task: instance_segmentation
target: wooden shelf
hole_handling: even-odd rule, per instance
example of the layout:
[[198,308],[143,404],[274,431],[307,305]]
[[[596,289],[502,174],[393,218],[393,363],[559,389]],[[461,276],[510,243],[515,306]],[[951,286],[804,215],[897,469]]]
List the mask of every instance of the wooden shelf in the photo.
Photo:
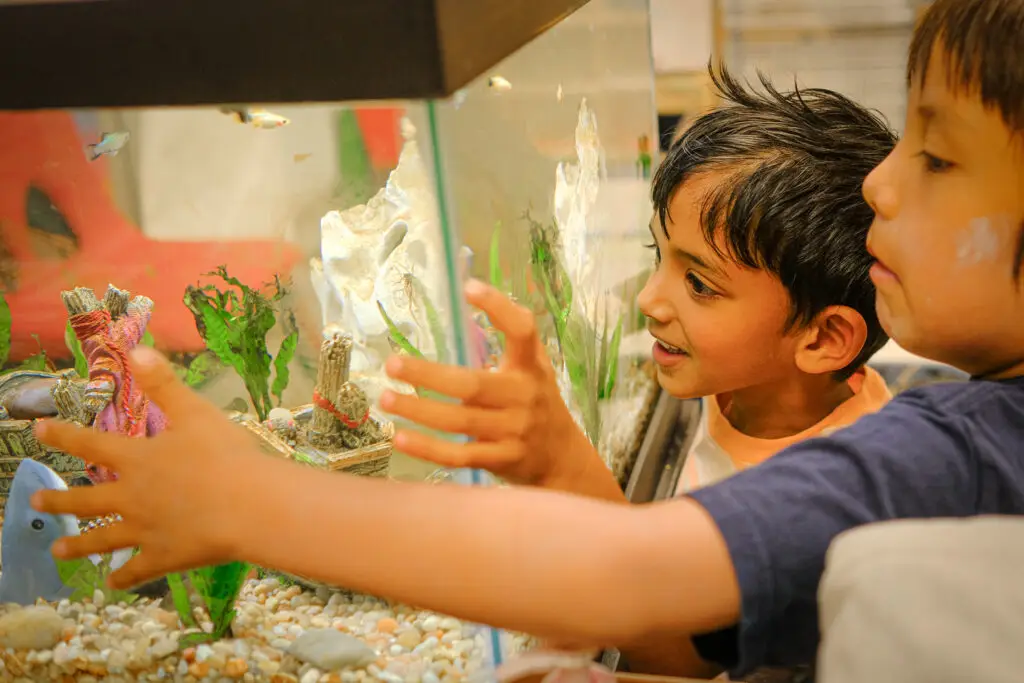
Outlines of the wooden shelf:
[[56,0],[44,3],[0,3],[0,73],[4,73],[4,86],[0,91],[0,109],[122,107],[441,98],[448,96],[587,3],[583,0]]

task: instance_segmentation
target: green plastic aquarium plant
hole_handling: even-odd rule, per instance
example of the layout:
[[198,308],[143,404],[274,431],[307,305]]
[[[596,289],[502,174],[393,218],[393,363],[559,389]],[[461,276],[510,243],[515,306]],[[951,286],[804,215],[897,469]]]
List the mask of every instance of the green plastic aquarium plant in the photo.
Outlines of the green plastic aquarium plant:
[[251,569],[250,564],[243,562],[232,562],[215,566],[189,570],[184,577],[180,574],[171,574],[166,577],[175,609],[183,625],[187,628],[199,628],[191,608],[191,594],[185,582],[185,577],[206,611],[212,626],[211,630],[188,633],[178,641],[183,645],[190,645],[217,640],[230,635],[231,625],[236,613],[235,606],[237,599]]
[[[12,327],[12,317],[10,309],[3,292],[0,292],[0,369],[6,365],[10,352],[12,337],[11,331]],[[12,368],[0,371],[0,375],[21,370],[44,371],[52,371],[53,367],[45,351],[41,345],[38,335],[31,335],[37,344],[39,351]]]
[[524,217],[530,227],[530,258],[532,275],[544,305],[550,316],[558,346],[568,373],[573,397],[582,414],[584,429],[592,443],[596,446],[600,435],[600,420],[599,401],[609,398],[614,389],[618,371],[618,358],[622,335],[623,321],[621,315],[614,328],[610,329],[608,311],[606,306],[603,327],[599,332],[589,323],[595,310],[586,311],[574,304],[572,283],[557,255],[559,232],[555,222],[546,225],[537,221],[527,212]]
[[112,554],[102,554],[98,564],[94,564],[89,558],[80,558],[72,560],[63,560],[55,559],[56,564],[61,581],[67,586],[74,589],[69,599],[73,601],[80,601],[86,598],[92,598],[97,590],[101,592],[106,602],[131,604],[138,598],[137,594],[110,588],[107,584],[107,578],[111,572]]
[[[201,287],[189,286],[184,294],[184,303],[194,315],[197,328],[207,347],[221,362],[232,367],[242,379],[259,420],[265,420],[273,406],[271,396],[276,397],[278,406],[289,381],[288,365],[295,354],[298,341],[298,331],[294,316],[289,312],[281,321],[286,334],[275,357],[270,355],[267,345],[267,335],[278,322],[277,303],[287,294],[278,277],[269,286],[273,290],[268,296],[228,275],[226,267],[222,266],[207,275],[220,277],[227,286],[223,291],[213,284]],[[271,369],[275,375],[271,384]]]
[[[418,302],[423,308],[436,352],[436,362],[445,363],[449,362],[449,355],[446,328],[436,307],[430,299],[427,291],[421,280],[411,273],[407,273],[403,277],[411,302]],[[402,352],[420,358],[425,357],[401,331],[393,320],[388,314],[382,303],[378,300],[377,305],[383,320],[388,328],[389,336],[394,346]]]

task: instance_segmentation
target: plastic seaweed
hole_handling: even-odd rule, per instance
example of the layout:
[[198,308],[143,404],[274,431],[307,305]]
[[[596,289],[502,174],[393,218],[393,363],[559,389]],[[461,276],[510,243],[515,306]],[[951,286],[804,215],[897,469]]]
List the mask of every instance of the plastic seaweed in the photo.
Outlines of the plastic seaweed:
[[[235,606],[239,594],[251,569],[250,564],[243,562],[230,562],[230,563],[190,570],[186,574],[193,591],[199,597],[212,625],[211,630],[185,634],[180,642],[186,645],[218,640],[229,635],[231,625],[236,613]],[[180,574],[172,574],[167,577],[174,606],[183,625],[188,628],[195,628],[197,624],[192,614],[189,590]]]
[[50,361],[46,352],[42,347],[38,334],[32,334],[31,336],[36,342],[38,349],[37,353],[27,358],[10,371],[25,370],[42,372],[47,371],[53,371],[54,367]]
[[[272,407],[271,394],[275,396],[280,404],[282,394],[288,382],[287,366],[294,355],[297,345],[298,332],[293,316],[286,316],[283,322],[287,333],[274,359],[267,348],[267,335],[277,323],[276,304],[287,293],[277,277],[272,284],[273,292],[268,296],[228,275],[225,266],[207,274],[218,276],[229,286],[222,291],[213,284],[201,287],[189,286],[184,294],[184,303],[194,315],[197,329],[208,347],[221,362],[234,368],[243,381],[259,420],[265,420]],[[270,380],[272,368],[276,374],[273,386]]]
[[65,344],[73,357],[75,370],[80,378],[88,378],[88,363],[80,342],[76,336],[69,321],[66,325],[64,336]]
[[614,390],[618,369],[618,358],[624,320],[620,317],[609,337],[608,310],[605,311],[603,327],[599,334],[590,321],[592,311],[581,310],[580,303],[574,304],[572,283],[557,255],[558,229],[554,221],[547,225],[538,222],[527,212],[523,218],[530,224],[530,258],[532,275],[544,305],[550,316],[556,338],[569,379],[573,397],[582,415],[584,430],[595,447],[600,438],[600,418],[599,401],[609,398]]
[[387,313],[382,303],[378,300],[377,305],[381,315],[388,329],[390,338],[401,350],[408,354],[418,358],[424,358],[424,355],[407,339]]
[[197,388],[209,381],[213,375],[224,367],[217,357],[213,352],[206,350],[194,357],[187,367],[183,366],[175,366],[177,372],[187,386]]
[[80,558],[72,560],[63,560],[55,559],[56,564],[61,581],[73,590],[70,600],[75,601],[80,601],[85,598],[92,598],[96,590],[100,590],[106,601],[130,604],[138,598],[136,594],[109,588],[107,584],[107,578],[111,572],[110,562],[113,557],[109,554],[100,555],[100,563],[94,563],[90,558]]

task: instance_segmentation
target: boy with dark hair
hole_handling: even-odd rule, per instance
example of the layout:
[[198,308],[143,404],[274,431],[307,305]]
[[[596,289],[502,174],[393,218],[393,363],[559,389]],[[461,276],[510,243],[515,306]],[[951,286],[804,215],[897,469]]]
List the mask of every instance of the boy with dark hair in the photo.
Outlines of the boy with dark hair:
[[[89,516],[118,511],[123,523],[56,543],[54,553],[62,559],[139,545],[141,552],[110,578],[114,586],[132,585],[170,571],[238,558],[481,622],[580,644],[626,644],[671,634],[692,638],[703,656],[740,675],[762,664],[813,663],[820,636],[816,597],[828,547],[844,531],[883,520],[1024,513],[1024,283],[1021,276],[1024,191],[1024,37],[1024,0],[936,0],[914,38],[906,132],[891,155],[866,179],[863,192],[877,214],[868,237],[880,321],[893,338],[910,351],[970,372],[971,382],[932,385],[903,392],[879,411],[828,437],[806,440],[754,467],[679,499],[630,507],[529,488],[490,489],[374,481],[323,473],[259,455],[246,434],[178,380],[171,367],[150,349],[135,352],[136,379],[170,417],[172,428],[153,439],[128,439],[53,422],[37,431],[48,444],[120,472],[119,482],[38,495],[33,504],[48,512]],[[460,539],[459,557],[442,572],[422,571],[422,559],[451,539]],[[259,490],[261,502],[239,515],[237,505]]]
[[[787,445],[848,425],[881,407],[891,397],[882,377],[864,364],[888,340],[877,319],[865,240],[873,215],[860,190],[864,177],[889,154],[896,140],[881,118],[834,91],[817,89],[781,93],[762,75],[762,94],[744,87],[723,68],[710,76],[724,104],[696,118],[673,143],[653,179],[654,218],[651,229],[657,267],[637,300],[657,341],[652,351],[662,388],[677,398],[703,398],[700,421],[679,481],[682,491],[708,484],[763,461]],[[383,409],[432,428],[467,434],[476,441],[459,445],[412,432],[398,435],[402,452],[443,465],[487,468],[511,481],[621,500],[623,493],[562,402],[548,359],[530,354],[524,366],[513,348],[497,372],[445,366],[410,358],[392,359],[388,369],[395,378],[463,400],[460,407],[410,395],[384,394]],[[528,312],[490,289],[481,295],[466,292],[515,346],[538,349]],[[478,398],[459,392],[479,384]]]

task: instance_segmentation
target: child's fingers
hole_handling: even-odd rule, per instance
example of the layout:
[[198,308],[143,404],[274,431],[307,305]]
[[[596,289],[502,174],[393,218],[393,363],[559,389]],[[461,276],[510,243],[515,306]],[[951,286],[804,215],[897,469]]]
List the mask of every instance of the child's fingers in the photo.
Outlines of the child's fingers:
[[104,466],[119,472],[127,460],[132,457],[130,451],[131,441],[117,434],[100,432],[93,429],[80,427],[68,422],[50,419],[36,422],[34,432],[39,441],[70,455],[80,458],[88,462]]
[[54,514],[71,514],[81,518],[91,518],[119,512],[117,487],[124,485],[119,483],[105,483],[92,486],[77,486],[65,491],[42,490],[34,494],[29,502],[36,511]]
[[471,468],[488,470],[499,474],[510,465],[514,465],[522,460],[522,444],[518,442],[477,442],[459,443],[412,431],[401,430],[396,434],[395,445],[400,451],[410,456],[450,468]]
[[495,372],[452,365],[446,365],[409,356],[391,356],[386,363],[386,371],[389,377],[407,384],[480,406],[499,408],[526,404],[530,399],[529,388],[525,386],[527,378],[513,372]]
[[535,319],[530,310],[513,302],[510,298],[498,290],[478,280],[471,280],[465,284],[464,290],[468,301],[486,314],[492,325],[505,335],[505,343],[504,358],[515,367],[532,368],[537,364],[536,351],[537,337]]
[[176,567],[168,567],[165,562],[159,561],[158,556],[151,551],[143,550],[134,556],[120,568],[108,576],[107,582],[110,587],[117,590],[127,590],[157,579],[178,568]]
[[530,413],[525,407],[508,407],[498,410],[450,403],[410,395],[388,392],[381,397],[381,407],[390,414],[402,417],[423,426],[453,434],[458,434],[491,441],[523,438],[530,423]]
[[190,421],[208,413],[213,406],[181,381],[166,358],[156,350],[146,346],[138,346],[131,352],[131,364],[140,387],[155,404],[159,406],[172,424]]
[[120,549],[134,547],[138,541],[137,536],[126,523],[122,522],[81,535],[63,537],[54,544],[52,550],[53,555],[59,559],[66,560],[74,559],[94,554],[110,553]]

